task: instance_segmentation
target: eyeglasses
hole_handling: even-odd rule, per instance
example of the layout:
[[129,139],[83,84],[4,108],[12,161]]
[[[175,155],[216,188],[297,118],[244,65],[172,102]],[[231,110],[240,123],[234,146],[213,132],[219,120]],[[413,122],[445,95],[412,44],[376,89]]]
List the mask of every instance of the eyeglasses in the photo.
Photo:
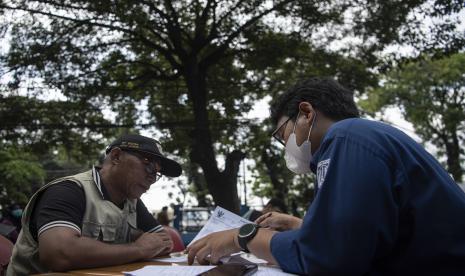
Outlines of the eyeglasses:
[[284,133],[280,131],[283,127],[284,128],[283,131],[284,131],[287,126],[288,122],[293,118],[291,117],[289,117],[286,121],[281,124],[272,134],[272,137],[275,139],[284,146],[285,146],[285,142],[284,139],[281,134]]
[[156,163],[160,164],[161,163],[159,159],[155,158],[151,158],[144,156],[136,151],[124,150],[123,151],[139,158],[145,166],[145,169],[147,173],[155,177],[155,182],[159,180],[162,176],[162,174],[158,172]]

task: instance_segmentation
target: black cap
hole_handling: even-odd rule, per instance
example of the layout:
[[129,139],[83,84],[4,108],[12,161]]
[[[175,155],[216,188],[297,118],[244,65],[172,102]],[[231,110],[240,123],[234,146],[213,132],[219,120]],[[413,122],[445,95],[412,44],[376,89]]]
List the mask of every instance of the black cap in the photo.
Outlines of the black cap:
[[106,155],[110,152],[113,147],[118,147],[124,150],[128,150],[135,151],[155,156],[161,159],[161,169],[160,173],[164,175],[172,177],[176,177],[181,175],[182,171],[180,164],[173,160],[167,158],[162,154],[161,150],[161,145],[157,140],[143,136],[135,134],[125,134],[120,137],[111,143],[106,149]]

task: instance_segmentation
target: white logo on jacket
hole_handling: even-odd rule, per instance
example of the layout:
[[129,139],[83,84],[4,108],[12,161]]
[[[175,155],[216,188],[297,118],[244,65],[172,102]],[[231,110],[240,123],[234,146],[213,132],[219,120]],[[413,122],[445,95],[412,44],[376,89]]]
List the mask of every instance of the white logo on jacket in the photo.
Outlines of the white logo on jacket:
[[318,189],[320,189],[325,179],[328,168],[330,163],[330,159],[325,159],[327,160],[320,161],[317,166],[317,177]]

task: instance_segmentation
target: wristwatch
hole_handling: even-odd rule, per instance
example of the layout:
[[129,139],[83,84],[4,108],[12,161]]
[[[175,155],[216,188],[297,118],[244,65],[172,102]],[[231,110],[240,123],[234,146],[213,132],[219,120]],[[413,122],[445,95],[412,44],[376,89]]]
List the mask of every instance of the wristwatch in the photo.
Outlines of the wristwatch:
[[254,238],[257,233],[260,226],[256,224],[250,223],[246,224],[245,224],[239,228],[238,241],[239,245],[242,249],[244,252],[248,253],[250,252],[247,247],[247,243]]

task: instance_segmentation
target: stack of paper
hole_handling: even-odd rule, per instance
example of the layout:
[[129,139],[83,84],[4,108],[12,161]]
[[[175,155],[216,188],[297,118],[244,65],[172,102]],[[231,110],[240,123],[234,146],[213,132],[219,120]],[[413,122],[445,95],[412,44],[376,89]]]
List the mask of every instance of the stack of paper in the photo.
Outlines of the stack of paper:
[[201,230],[195,237],[190,244],[199,239],[212,233],[231,229],[238,228],[245,224],[252,222],[237,215],[225,209],[218,206],[214,211],[210,218]]
[[191,275],[194,276],[209,270],[216,266],[145,266],[144,268],[133,271],[123,272],[125,275],[138,276],[154,275],[161,276],[183,275],[187,276]]
[[[137,270],[128,272],[124,272],[125,275],[136,276],[147,276],[151,275],[164,276],[180,275],[187,276],[195,276],[199,274],[209,270],[216,266],[145,266],[144,268]],[[252,275],[257,276],[271,276],[280,275],[278,276],[295,275],[293,274],[285,273],[279,268],[263,266],[259,266],[257,272]]]

